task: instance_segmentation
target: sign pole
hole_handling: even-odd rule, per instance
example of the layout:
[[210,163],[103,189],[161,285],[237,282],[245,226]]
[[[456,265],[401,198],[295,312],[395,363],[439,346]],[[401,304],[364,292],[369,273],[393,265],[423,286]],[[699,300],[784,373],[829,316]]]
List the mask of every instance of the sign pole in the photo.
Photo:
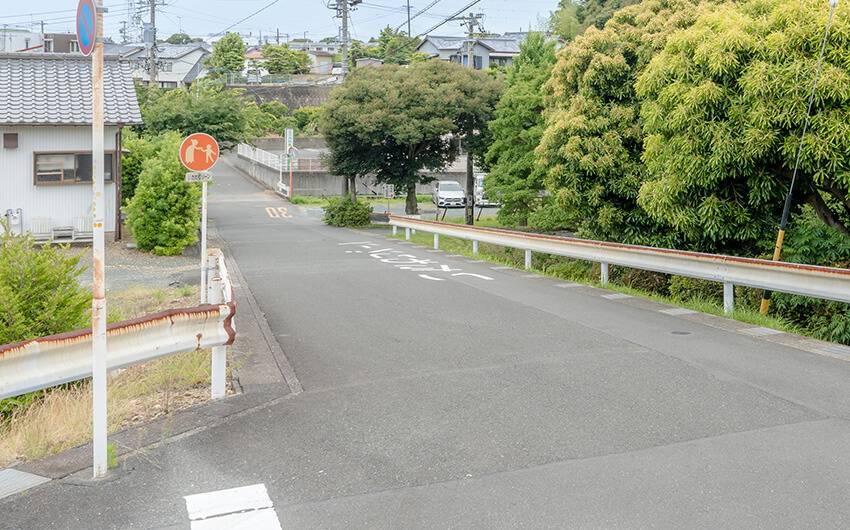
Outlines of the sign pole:
[[208,172],[217,161],[220,154],[218,143],[212,136],[204,133],[195,133],[185,138],[181,144],[179,151],[179,157],[185,167],[194,173],[186,173],[186,182],[202,182],[201,255],[201,303],[205,305],[208,301],[207,288],[208,265],[207,260],[207,219],[208,213],[207,202],[207,182],[212,180],[212,175]]
[[[102,0],[96,0],[94,16],[96,20],[94,35],[94,43],[92,57],[93,122],[92,129],[93,223],[93,288],[92,341],[93,375],[92,380],[93,398],[93,478],[102,478],[106,476],[107,468],[107,363],[105,277],[105,232],[104,221],[105,217],[104,172],[104,107],[102,21]],[[83,0],[77,16],[85,8]]]
[[201,241],[201,303],[203,304],[207,303],[207,218],[207,183],[205,180],[202,184],[202,219],[201,226],[202,230]]

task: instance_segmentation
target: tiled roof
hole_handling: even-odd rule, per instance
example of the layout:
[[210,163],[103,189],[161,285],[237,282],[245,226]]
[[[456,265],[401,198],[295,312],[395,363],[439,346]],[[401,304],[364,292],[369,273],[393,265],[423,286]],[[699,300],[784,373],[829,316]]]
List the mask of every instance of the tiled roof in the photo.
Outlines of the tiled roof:
[[[514,38],[506,37],[480,37],[475,39],[475,42],[486,47],[490,50],[498,53],[515,54],[520,54],[520,41]],[[466,37],[427,36],[417,48],[420,48],[426,40],[430,42],[439,50],[456,50],[464,46],[467,41]]]
[[[12,54],[0,54],[0,125],[90,125],[92,121],[92,59],[80,55],[39,53],[35,54],[16,53]],[[113,60],[104,60],[104,124],[140,124],[142,121],[129,65]]]

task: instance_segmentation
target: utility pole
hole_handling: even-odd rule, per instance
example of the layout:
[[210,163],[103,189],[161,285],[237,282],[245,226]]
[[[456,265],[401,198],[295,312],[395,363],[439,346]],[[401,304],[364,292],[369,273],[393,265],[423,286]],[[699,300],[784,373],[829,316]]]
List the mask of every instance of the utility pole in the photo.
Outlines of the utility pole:
[[343,39],[341,55],[342,65],[342,79],[344,80],[348,72],[348,48],[349,44],[348,27],[348,0],[341,0],[342,6],[342,35]]
[[411,31],[411,27],[410,6],[410,0],[407,0],[407,16],[408,20],[407,25],[408,32],[407,33],[408,37],[412,36]]
[[152,36],[152,42],[150,43],[150,47],[148,51],[148,57],[150,69],[149,72],[150,76],[149,81],[150,85],[156,85],[156,27],[155,22],[156,4],[156,0],[150,0],[150,20]]
[[469,16],[459,16],[448,20],[450,21],[461,20],[461,25],[467,27],[467,66],[474,69],[474,58],[473,53],[475,28],[478,27],[480,33],[484,31],[481,25],[484,15],[480,13],[479,14],[469,13]]
[[349,5],[354,6],[363,2],[360,0],[337,0],[333,8],[337,11],[336,17],[342,18],[342,25],[340,29],[342,45],[341,55],[342,65],[342,72],[341,77],[344,79],[348,72],[349,67],[348,62],[348,52],[350,41],[348,31],[348,25]]

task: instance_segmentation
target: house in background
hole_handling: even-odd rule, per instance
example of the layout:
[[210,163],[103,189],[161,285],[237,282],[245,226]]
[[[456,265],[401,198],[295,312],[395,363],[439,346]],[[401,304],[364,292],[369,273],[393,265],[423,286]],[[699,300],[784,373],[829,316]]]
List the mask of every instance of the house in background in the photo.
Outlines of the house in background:
[[317,50],[310,50],[306,52],[309,56],[311,62],[309,74],[317,74],[328,75],[332,73],[333,67],[334,53],[329,51]]
[[449,62],[455,62],[469,67],[469,56],[472,56],[472,68],[477,69],[485,69],[491,67],[500,67],[513,66],[513,59],[519,56],[522,39],[511,36],[507,37],[485,37],[475,38],[471,40],[465,37],[450,37],[426,36],[416,48],[416,51],[425,53],[434,58]]
[[[207,56],[211,54],[213,47],[203,42],[180,44],[157,43],[156,48],[156,72],[155,81],[158,86],[164,88],[189,88],[194,81],[206,73],[203,63]],[[130,63],[132,70],[132,78],[146,86],[150,84],[150,75],[148,51],[142,44],[104,45],[104,56],[109,57],[115,56]]]
[[[13,223],[13,232],[31,232],[42,240],[72,240],[92,222],[92,60],[77,54],[16,53],[0,55],[0,176],[0,217]],[[121,147],[123,127],[142,123],[129,65],[115,60],[104,60],[105,233],[107,240],[115,239],[118,225],[116,204],[120,204]]]

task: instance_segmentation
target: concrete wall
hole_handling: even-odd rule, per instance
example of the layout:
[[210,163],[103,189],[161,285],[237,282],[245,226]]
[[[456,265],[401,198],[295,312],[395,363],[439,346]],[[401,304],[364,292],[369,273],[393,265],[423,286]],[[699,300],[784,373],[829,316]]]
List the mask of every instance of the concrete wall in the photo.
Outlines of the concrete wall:
[[[292,171],[293,195],[320,197],[339,196],[343,188],[343,178],[324,172],[306,172]],[[280,175],[279,170],[261,164],[239,155],[233,154],[229,160],[247,174],[267,187],[276,190]],[[371,178],[357,179],[356,185],[358,195],[371,195],[383,193],[383,188]],[[431,173],[435,180],[455,180],[463,185],[465,178],[465,173],[450,172],[448,173]],[[417,185],[417,194],[431,194],[433,187],[432,183]],[[288,185],[289,181],[289,172],[284,172],[283,177],[284,182]],[[403,195],[403,190],[396,190],[396,196]]]
[[312,107],[319,106],[328,101],[332,88],[330,87],[306,86],[297,86],[251,85],[247,86],[234,87],[244,89],[245,95],[253,96],[258,105],[263,102],[275,101],[279,102],[287,106],[291,111],[303,107]]

